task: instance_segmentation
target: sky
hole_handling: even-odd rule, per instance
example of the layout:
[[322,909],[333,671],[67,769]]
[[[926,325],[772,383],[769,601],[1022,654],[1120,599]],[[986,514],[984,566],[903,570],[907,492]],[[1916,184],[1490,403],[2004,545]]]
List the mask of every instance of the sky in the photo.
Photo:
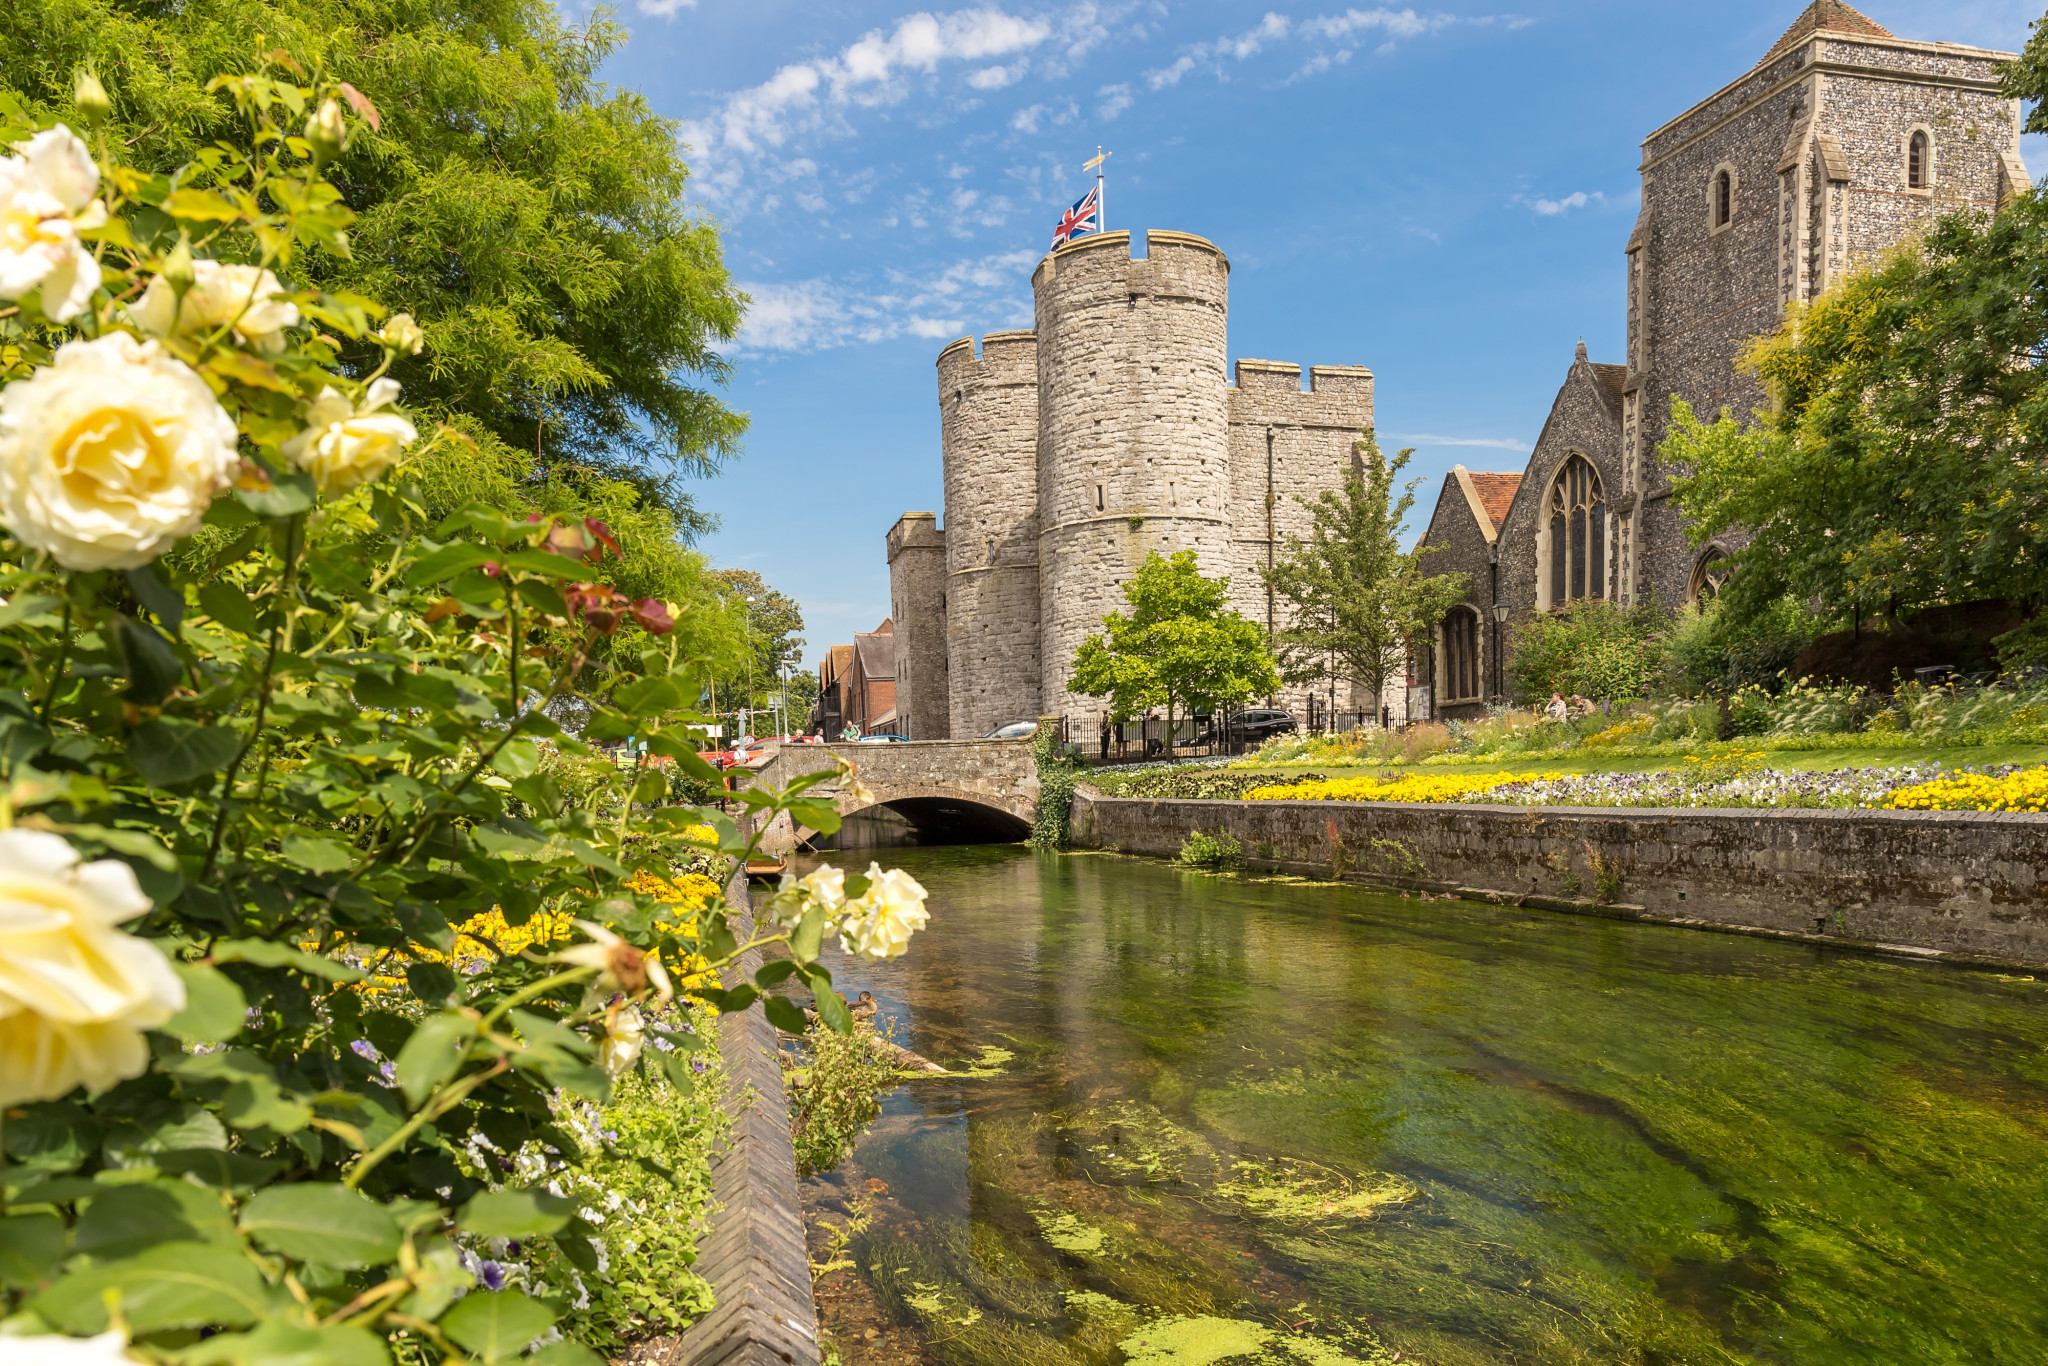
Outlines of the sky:
[[[1622,252],[1637,213],[1640,140],[1752,66],[1805,7],[1797,0],[1541,3],[1452,0],[1454,8],[1092,0],[921,9],[902,0],[613,0],[631,37],[603,73],[679,123],[691,174],[690,209],[721,224],[729,270],[752,299],[725,399],[752,419],[740,458],[690,492],[723,526],[701,544],[718,566],[754,569],[803,606],[808,663],[889,613],[885,533],[904,510],[943,511],[935,359],[952,338],[1032,325],[1029,278],[1063,209],[1092,182],[1081,163],[1107,148],[1107,227],[1196,232],[1231,259],[1228,357],[1371,367],[1382,445],[1415,448],[1417,533],[1450,466],[1520,471],[1580,339],[1597,362],[1623,356]],[[1859,9],[1900,36],[2017,50],[2045,0],[1871,0]],[[2023,153],[2036,176],[2048,171],[2048,138],[2026,137]]]

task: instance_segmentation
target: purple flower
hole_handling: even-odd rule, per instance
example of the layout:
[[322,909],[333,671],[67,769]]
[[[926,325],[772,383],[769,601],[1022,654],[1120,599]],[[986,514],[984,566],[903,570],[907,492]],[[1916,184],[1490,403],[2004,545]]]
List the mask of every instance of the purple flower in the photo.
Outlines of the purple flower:
[[701,1059],[692,1059],[691,1066],[695,1072],[701,1074],[708,1070],[708,1065]]
[[379,1054],[375,1047],[366,1040],[358,1039],[350,1043],[351,1050],[357,1055],[367,1061],[375,1062],[379,1060]]
[[499,1291],[505,1288],[508,1278],[507,1269],[501,1264],[493,1260],[483,1260],[478,1267],[478,1278],[484,1288],[491,1291]]

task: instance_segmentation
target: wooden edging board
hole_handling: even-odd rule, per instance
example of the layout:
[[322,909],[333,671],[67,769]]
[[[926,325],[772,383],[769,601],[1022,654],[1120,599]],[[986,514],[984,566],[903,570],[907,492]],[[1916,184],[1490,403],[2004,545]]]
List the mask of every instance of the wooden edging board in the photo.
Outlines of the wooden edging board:
[[[817,1323],[786,1098],[777,1053],[777,1032],[757,1006],[720,1019],[719,1041],[731,1127],[714,1161],[712,1231],[700,1247],[696,1268],[714,1287],[715,1308],[682,1333],[634,1345],[619,1360],[632,1366],[818,1366]],[[752,919],[745,871],[740,869],[726,891],[735,933],[743,943],[751,934]],[[728,976],[727,986],[751,979],[762,963],[756,951],[743,956]]]

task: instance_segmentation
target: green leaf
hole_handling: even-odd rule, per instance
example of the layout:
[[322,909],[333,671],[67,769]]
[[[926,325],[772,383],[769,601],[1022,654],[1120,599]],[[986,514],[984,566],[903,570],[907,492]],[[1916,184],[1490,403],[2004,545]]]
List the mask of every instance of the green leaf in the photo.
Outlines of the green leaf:
[[62,1101],[31,1105],[4,1118],[4,1151],[11,1160],[41,1172],[71,1171],[101,1144],[101,1124],[94,1116],[73,1103]]
[[796,824],[823,834],[834,834],[841,828],[842,818],[835,804],[830,801],[821,799],[799,799],[786,802],[786,808]]
[[405,580],[408,587],[419,587],[449,578],[466,570],[480,567],[495,558],[495,553],[473,544],[457,542],[433,551],[422,557],[407,572]]
[[790,952],[797,961],[806,962],[816,959],[821,949],[826,916],[823,907],[813,906],[806,912],[792,932],[790,940]]
[[100,1264],[68,1275],[30,1301],[28,1307],[61,1332],[79,1336],[97,1335],[108,1327],[107,1291],[118,1304],[129,1330],[137,1335],[173,1329],[240,1328],[255,1323],[267,1311],[271,1295],[253,1264],[237,1249],[210,1243],[163,1243],[135,1256]]
[[531,549],[512,552],[505,561],[508,567],[551,577],[580,580],[590,572],[583,563],[551,552]]
[[235,222],[242,217],[241,211],[226,199],[210,191],[190,187],[178,189],[167,195],[157,207],[173,217],[193,221]]
[[537,610],[556,617],[567,617],[568,609],[561,592],[543,579],[520,579],[515,586],[519,597]]
[[130,684],[122,696],[141,706],[156,706],[168,695],[183,676],[183,667],[169,642],[155,629],[124,615],[116,615],[112,622],[114,642]]
[[198,592],[199,605],[202,611],[217,622],[245,636],[254,637],[262,634],[264,628],[250,600],[240,588],[224,580],[216,579],[201,586]]
[[770,995],[763,999],[764,1011],[769,1021],[778,1028],[792,1034],[801,1035],[807,1032],[809,1023],[801,1007],[786,997]]
[[444,964],[428,962],[414,962],[406,966],[405,975],[408,986],[415,998],[428,1005],[444,1005],[458,991],[458,982],[453,972]]
[[688,1094],[694,1091],[697,1081],[697,1075],[690,1062],[688,1055],[679,1052],[664,1055],[664,1068],[671,1082],[680,1093]]
[[144,722],[130,734],[127,756],[136,770],[151,785],[163,787],[176,786],[219,771],[233,758],[241,744],[241,737],[232,729],[161,718]]
[[19,1289],[38,1288],[46,1282],[64,1253],[66,1232],[63,1220],[53,1213],[18,1214],[0,1220],[0,1284]]
[[473,1293],[461,1299],[441,1320],[439,1326],[456,1343],[481,1359],[487,1365],[516,1357],[555,1322],[558,1313],[541,1302],[512,1290],[493,1293]]
[[552,1233],[564,1226],[575,1211],[574,1201],[542,1190],[508,1189],[501,1191],[481,1193],[472,1198],[459,1214],[459,1228],[481,1237],[517,1239]]
[[284,857],[293,864],[316,873],[339,872],[352,866],[356,858],[355,850],[332,839],[295,833],[284,836],[281,847]]
[[765,993],[767,989],[786,980],[797,972],[799,964],[789,959],[779,959],[767,963],[754,974],[754,984]]
[[587,1346],[565,1338],[544,1346],[535,1351],[530,1359],[534,1366],[605,1366],[605,1361]]
[[217,1335],[172,1352],[172,1359],[181,1366],[390,1366],[384,1340],[367,1328],[350,1324],[309,1325],[280,1317],[268,1319],[251,1332]]
[[360,970],[326,957],[285,944],[253,939],[217,941],[212,955],[217,962],[241,961],[267,967],[289,967],[336,982],[350,983],[364,980],[367,974]]
[[219,1043],[234,1038],[242,1029],[247,1013],[247,1002],[241,988],[228,976],[207,965],[173,962],[172,966],[185,986],[186,1006],[159,1028],[187,1042]]
[[528,737],[520,736],[508,740],[494,755],[491,767],[508,778],[519,779],[528,777],[537,771],[541,759],[537,742]]
[[253,490],[236,486],[233,493],[236,499],[259,516],[275,519],[287,518],[309,510],[316,500],[316,488],[311,475],[303,472],[292,471],[283,473],[271,472],[269,487]]
[[822,989],[814,988],[813,999],[821,1021],[836,1033],[843,1035],[852,1033],[853,1021],[848,1007],[839,994],[828,985]]
[[61,598],[34,594],[18,594],[0,608],[0,630],[33,617],[60,612],[63,604]]
[[385,1207],[357,1191],[337,1184],[296,1183],[267,1188],[252,1196],[242,1211],[241,1228],[258,1242],[287,1257],[337,1267],[362,1267],[386,1263],[397,1256],[401,1230]]
[[630,801],[638,805],[657,803],[668,796],[669,786],[667,776],[661,770],[646,770],[636,779]]
[[613,705],[622,712],[636,718],[654,717],[684,707],[685,699],[673,681],[666,677],[650,677],[635,680],[616,689],[612,699]]
[[125,571],[124,577],[131,593],[139,604],[151,612],[174,635],[182,622],[186,606],[181,591],[165,582],[154,564]]
[[246,1190],[262,1184],[285,1169],[284,1162],[242,1154],[202,1148],[151,1154],[150,1161],[162,1172],[175,1175],[191,1175],[210,1186],[228,1190]]
[[76,1228],[76,1250],[102,1260],[133,1255],[153,1246],[174,1241],[234,1243],[232,1226],[216,1195],[176,1179],[105,1187],[87,1203]]
[[410,1104],[417,1107],[437,1087],[457,1070],[468,1045],[477,1035],[478,1023],[457,1011],[445,1011],[427,1017],[411,1034],[395,1059],[399,1082]]

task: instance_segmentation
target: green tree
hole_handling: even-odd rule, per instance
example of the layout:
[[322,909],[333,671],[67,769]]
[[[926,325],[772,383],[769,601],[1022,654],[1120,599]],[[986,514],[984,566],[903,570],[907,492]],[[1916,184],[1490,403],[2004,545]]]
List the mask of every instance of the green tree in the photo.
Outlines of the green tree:
[[1165,557],[1154,551],[1123,588],[1130,612],[1105,615],[1103,633],[1089,635],[1077,652],[1069,692],[1109,699],[1114,716],[1127,720],[1148,707],[1164,704],[1169,738],[1178,711],[1217,713],[1278,688],[1279,679],[1260,626],[1228,608],[1229,577],[1210,579],[1201,575],[1194,550]]
[[1355,459],[1341,491],[1325,491],[1312,501],[1298,496],[1311,515],[1310,537],[1288,537],[1285,556],[1262,573],[1268,587],[1290,606],[1290,624],[1279,632],[1279,665],[1290,683],[1343,677],[1377,700],[1388,677],[1403,666],[1408,653],[1467,591],[1469,577],[1461,572],[1429,575],[1422,568],[1431,548],[1402,551],[1400,542],[1419,479],[1406,482],[1395,498],[1394,483],[1414,452],[1406,448],[1387,460],[1369,429],[1354,446]]
[[1515,630],[1509,669],[1524,700],[1541,704],[1552,692],[1620,701],[1641,699],[1655,690],[1664,666],[1669,613],[1650,606],[1628,607],[1598,599],[1577,601],[1553,612],[1538,614]]
[[[328,174],[356,217],[347,258],[302,259],[300,283],[375,297],[424,324],[427,349],[393,365],[412,410],[450,422],[478,441],[484,458],[524,485],[623,480],[668,512],[677,534],[690,538],[709,525],[674,482],[676,473],[708,473],[733,452],[747,422],[715,395],[730,369],[716,348],[736,336],[744,299],[730,283],[715,226],[683,209],[686,174],[673,123],[655,116],[637,94],[609,89],[595,75],[626,34],[604,17],[575,28],[544,0],[397,0],[199,0],[174,6],[107,0],[23,0],[0,10],[0,83],[41,115],[68,111],[74,68],[95,69],[113,101],[109,133],[137,167],[169,172],[218,140],[239,146],[248,133],[224,93],[205,88],[216,73],[253,71],[257,37],[282,60],[349,84],[375,105]],[[431,499],[439,483],[461,484],[468,455],[452,447],[418,478]],[[364,373],[384,359],[374,346],[337,338],[343,372]]]
[[[1778,332],[1755,343],[1743,362],[1761,376],[1771,402],[1746,425],[1726,410],[1708,422],[1674,398],[1672,428],[1659,453],[1678,468],[1672,483],[1695,543],[1739,529],[1751,534],[1723,593],[1723,608],[1737,623],[1766,615],[1782,597],[1812,602],[1825,617],[1886,616],[1929,605],[2002,597],[2038,609],[2048,575],[2048,272],[2048,200],[2030,191],[1993,216],[1970,210],[1941,218],[1921,244],[1901,250],[1793,313]],[[2008,663],[2048,652],[2040,617],[2000,645]]]

